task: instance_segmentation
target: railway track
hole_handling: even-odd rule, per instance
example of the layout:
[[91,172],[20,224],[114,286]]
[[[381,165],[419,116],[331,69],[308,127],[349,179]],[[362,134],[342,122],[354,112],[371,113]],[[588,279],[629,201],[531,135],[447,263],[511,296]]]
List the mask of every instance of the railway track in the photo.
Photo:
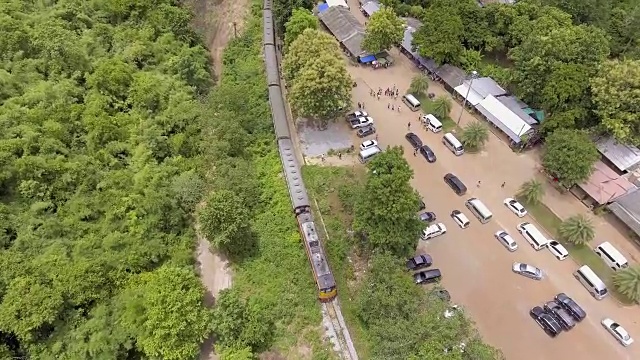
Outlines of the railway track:
[[358,360],[358,356],[352,341],[341,311],[338,299],[336,297],[333,301],[322,304],[323,318],[328,319],[328,321],[325,320],[325,327],[328,327],[328,333],[335,337],[331,340],[334,346],[334,350],[336,350],[343,360]]

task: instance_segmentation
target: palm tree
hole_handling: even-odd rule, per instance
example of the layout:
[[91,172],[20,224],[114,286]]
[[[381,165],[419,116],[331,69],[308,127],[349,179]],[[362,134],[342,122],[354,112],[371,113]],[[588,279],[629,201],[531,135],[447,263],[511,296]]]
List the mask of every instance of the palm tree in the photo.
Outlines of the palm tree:
[[640,266],[633,267],[629,267],[625,269],[615,272],[612,277],[615,286],[618,292],[624,295],[630,299],[636,302],[640,301]]
[[517,194],[517,196],[522,198],[525,202],[533,205],[538,204],[544,195],[544,188],[541,182],[534,178],[522,184]]
[[410,92],[415,95],[422,95],[426,94],[429,87],[429,80],[427,76],[423,74],[419,74],[414,77],[413,78],[410,85]]
[[451,99],[444,95],[442,95],[437,97],[437,98],[433,100],[432,109],[432,114],[439,118],[442,119],[449,117],[450,112],[452,107]]
[[564,240],[577,245],[585,245],[595,238],[595,232],[594,227],[590,219],[581,214],[570,217],[561,223],[558,229],[558,235]]
[[476,151],[482,148],[489,137],[489,131],[486,126],[478,121],[473,122],[468,124],[463,130],[461,136],[461,140],[467,150]]

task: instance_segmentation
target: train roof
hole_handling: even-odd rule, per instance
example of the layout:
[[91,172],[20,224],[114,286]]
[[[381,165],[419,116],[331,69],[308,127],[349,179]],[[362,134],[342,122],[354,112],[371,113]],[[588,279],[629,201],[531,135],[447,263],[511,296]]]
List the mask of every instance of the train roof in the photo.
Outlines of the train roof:
[[293,207],[293,209],[297,209],[311,206],[310,205],[308,195],[301,176],[301,169],[296,159],[293,149],[293,142],[289,139],[280,139],[278,142],[285,175],[287,180],[287,185],[288,185]]
[[305,244],[308,247],[311,258],[312,265],[316,276],[319,288],[324,289],[330,288],[335,286],[335,281],[325,257],[324,252],[321,246],[319,237],[316,231],[315,224],[310,221],[301,224],[301,228],[303,233]]

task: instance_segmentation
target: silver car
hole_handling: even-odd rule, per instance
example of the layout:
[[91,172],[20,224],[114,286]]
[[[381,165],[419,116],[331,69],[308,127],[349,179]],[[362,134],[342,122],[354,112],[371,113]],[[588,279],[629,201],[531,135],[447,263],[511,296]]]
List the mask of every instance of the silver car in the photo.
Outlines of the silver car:
[[512,267],[513,272],[517,273],[526,277],[536,280],[540,280],[543,278],[543,274],[542,270],[534,266],[527,264],[515,262]]

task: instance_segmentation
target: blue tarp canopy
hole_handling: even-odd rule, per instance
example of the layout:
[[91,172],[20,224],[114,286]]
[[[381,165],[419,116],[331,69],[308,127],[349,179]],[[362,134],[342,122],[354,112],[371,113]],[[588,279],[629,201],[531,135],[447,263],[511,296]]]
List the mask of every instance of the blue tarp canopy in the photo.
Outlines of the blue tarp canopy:
[[318,11],[319,13],[324,11],[328,9],[329,9],[329,5],[327,3],[323,3],[318,5]]
[[376,60],[376,57],[373,55],[369,55],[365,56],[361,56],[360,58],[360,62],[364,63],[368,63],[372,62]]

